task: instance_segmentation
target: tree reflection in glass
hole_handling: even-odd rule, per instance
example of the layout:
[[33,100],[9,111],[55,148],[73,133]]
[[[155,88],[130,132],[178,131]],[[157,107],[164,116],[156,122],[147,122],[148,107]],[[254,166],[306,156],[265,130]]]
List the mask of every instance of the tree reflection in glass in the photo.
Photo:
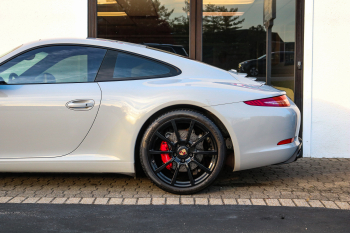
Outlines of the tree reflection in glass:
[[[207,63],[227,70],[231,69],[235,69],[242,73],[246,73],[251,77],[255,77],[261,81],[265,81],[266,68],[266,32],[263,23],[263,0],[203,0],[203,61]],[[277,17],[273,28],[272,39],[272,85],[282,90],[286,91],[288,96],[293,100],[294,96],[294,58],[295,14],[295,0],[277,0]]]
[[[98,37],[103,38],[126,41],[136,43],[145,44],[174,53],[181,53],[188,54],[189,48],[189,2],[186,0],[129,0],[115,0],[109,4],[102,4],[102,1],[99,1],[98,8]],[[121,12],[120,16],[105,16],[107,12]]]

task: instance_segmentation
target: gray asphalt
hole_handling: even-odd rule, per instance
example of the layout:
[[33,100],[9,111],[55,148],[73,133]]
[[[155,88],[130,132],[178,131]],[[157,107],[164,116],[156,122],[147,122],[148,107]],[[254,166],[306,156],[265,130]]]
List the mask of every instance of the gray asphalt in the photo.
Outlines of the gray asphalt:
[[0,204],[0,232],[107,232],[163,232],[167,233],[174,232],[278,232],[350,232],[350,211],[330,209],[256,206],[123,206],[87,205],[20,204]]

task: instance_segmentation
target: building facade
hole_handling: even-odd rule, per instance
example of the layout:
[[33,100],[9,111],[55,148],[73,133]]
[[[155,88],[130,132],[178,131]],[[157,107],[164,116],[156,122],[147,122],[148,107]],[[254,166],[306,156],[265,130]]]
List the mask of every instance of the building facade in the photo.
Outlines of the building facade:
[[[236,69],[260,80],[265,80],[266,54],[266,32],[263,22],[263,12],[264,0],[63,0],[59,1],[47,0],[35,0],[18,2],[11,0],[1,0],[0,5],[0,54],[26,42],[40,39],[58,37],[94,37],[139,43],[192,58],[226,70]],[[272,31],[272,66],[271,85],[286,92],[289,97],[298,105],[302,112],[302,125],[301,134],[304,144],[303,157],[333,157],[350,158],[350,106],[349,101],[350,95],[347,89],[350,85],[347,64],[350,60],[350,46],[346,44],[350,31],[348,24],[350,17],[346,10],[350,5],[350,1],[344,0],[276,0],[276,17]]]

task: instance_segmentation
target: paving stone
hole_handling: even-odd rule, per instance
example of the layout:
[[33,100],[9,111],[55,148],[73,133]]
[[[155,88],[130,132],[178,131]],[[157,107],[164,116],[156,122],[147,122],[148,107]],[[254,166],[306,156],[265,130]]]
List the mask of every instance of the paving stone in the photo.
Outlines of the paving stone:
[[279,203],[280,202],[282,206],[295,206],[295,205],[291,199],[279,199]]
[[[350,202],[350,195],[339,194],[339,200],[343,202]],[[348,191],[349,193],[350,191],[350,190]]]
[[350,205],[349,204],[345,202],[335,201],[336,205],[341,209],[348,210],[350,210]]
[[[26,197],[22,203],[34,203],[38,201],[51,203],[62,202],[63,199],[68,198],[64,203],[79,203],[82,198],[91,198],[96,201],[92,202],[98,204],[100,199],[93,198],[119,198],[114,200],[118,203],[125,198],[131,198],[137,204],[147,203],[146,198],[152,198],[151,204],[166,204],[166,198],[178,198],[178,204],[190,204],[197,203],[195,199],[184,199],[188,198],[202,198],[205,204],[210,204],[216,199],[221,199],[224,204],[237,204],[236,199],[250,199],[251,204],[262,204],[261,200],[266,200],[266,204],[276,204],[274,199],[291,199],[296,206],[310,206],[307,200],[319,201],[319,203],[312,202],[314,206],[323,206],[330,207],[331,202],[339,202],[346,209],[350,201],[350,159],[329,159],[303,158],[290,164],[270,166],[235,172],[230,169],[224,169],[215,182],[215,186],[211,186],[197,194],[189,196],[181,196],[168,193],[158,188],[145,177],[140,177],[136,179],[116,174],[13,174],[9,173],[3,174],[0,183],[0,203],[5,203],[16,197]],[[285,204],[277,200],[278,205]],[[103,204],[107,199],[101,199]],[[112,199],[107,202],[109,204]]]
[[42,204],[47,204],[51,202],[53,199],[54,198],[47,198],[43,197],[38,201],[36,202]]
[[140,205],[150,205],[151,203],[151,198],[140,198],[139,197],[138,202],[137,204]]
[[194,198],[181,198],[180,200],[181,204],[186,205],[194,205]]
[[20,203],[25,199],[27,198],[25,197],[16,197],[7,202],[8,203]]
[[0,197],[0,203],[5,203],[9,201],[9,200],[13,198],[11,197]]
[[254,192],[251,196],[251,199],[264,199],[270,197],[268,195],[261,193]]
[[94,204],[98,204],[105,205],[108,203],[109,198],[96,198],[95,202],[94,203]]
[[223,199],[224,204],[227,205],[237,205],[237,203],[236,199]]
[[180,195],[170,193],[166,193],[162,195],[162,197],[169,198],[179,198],[182,196]]
[[169,205],[176,205],[180,204],[180,202],[179,198],[166,198],[166,204]]
[[321,201],[326,208],[339,209],[339,207],[332,201]]
[[297,205],[295,206],[302,207],[310,207],[308,203],[307,204],[306,200],[302,199],[293,199],[293,202]]
[[239,205],[252,205],[251,201],[248,199],[237,199],[238,206]]
[[26,199],[21,203],[25,203],[30,204],[28,203],[32,204],[37,202],[40,198],[39,197],[33,198],[30,197]]
[[266,202],[268,206],[281,206],[278,200],[276,199],[265,199],[265,203]]
[[309,200],[308,203],[309,203],[311,207],[324,207],[322,203],[318,200]]
[[281,191],[281,199],[289,199],[293,197],[294,197],[293,193],[291,192]]
[[125,198],[123,202],[123,205],[135,205],[137,201],[137,199],[135,198]]
[[119,193],[110,193],[104,197],[119,197],[120,198],[124,196],[122,195],[118,192]]
[[82,198],[80,202],[78,203],[83,204],[93,204],[93,203],[95,199],[96,198]]
[[255,205],[266,205],[265,201],[262,199],[251,199],[252,204]]
[[50,203],[57,204],[62,204],[68,199],[66,198],[56,198]]
[[67,199],[66,204],[78,204],[80,202],[81,198],[71,198],[71,197]]
[[109,204],[112,205],[121,205],[123,201],[123,198],[110,198]]
[[209,204],[212,205],[223,205],[223,202],[221,198],[220,199],[218,198],[209,198]]
[[155,205],[165,205],[165,198],[152,198],[152,204]]
[[195,198],[195,205],[208,205],[208,198]]

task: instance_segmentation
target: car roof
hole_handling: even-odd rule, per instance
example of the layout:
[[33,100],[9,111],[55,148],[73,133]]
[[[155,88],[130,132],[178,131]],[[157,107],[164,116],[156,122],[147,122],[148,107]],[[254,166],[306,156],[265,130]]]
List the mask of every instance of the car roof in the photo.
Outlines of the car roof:
[[[52,39],[46,39],[33,41],[26,43],[9,53],[4,56],[5,57],[0,58],[0,63],[17,54],[31,49],[37,47],[60,44],[61,45],[67,44],[68,45],[80,45],[95,46],[121,50],[121,51],[132,52],[147,56],[151,56],[156,52],[150,52],[150,49],[145,45],[136,44],[122,41],[111,40],[98,38],[54,38]],[[156,54],[157,57],[162,57],[163,59],[163,54]],[[157,51],[156,53],[162,53]]]
[[22,46],[0,58],[0,65],[10,59],[17,55],[37,47],[53,45],[81,45],[101,47],[113,49],[129,53],[133,53],[158,60],[172,65],[179,68],[182,72],[182,74],[189,74],[202,77],[206,76],[210,77],[223,76],[231,76],[228,72],[216,67],[198,61],[192,60],[182,56],[176,54],[161,50],[149,47],[145,45],[135,44],[127,42],[103,39],[87,38],[56,38],[54,39],[49,39],[33,41],[28,43],[23,44]]
[[146,48],[146,46],[144,45],[136,44],[128,42],[98,38],[55,38],[53,39],[46,39],[34,41],[24,44],[25,47],[27,45],[32,47],[37,46],[51,44],[61,44],[59,43],[66,44],[79,44],[94,45],[113,48],[114,47],[121,44],[125,47],[135,47]]

